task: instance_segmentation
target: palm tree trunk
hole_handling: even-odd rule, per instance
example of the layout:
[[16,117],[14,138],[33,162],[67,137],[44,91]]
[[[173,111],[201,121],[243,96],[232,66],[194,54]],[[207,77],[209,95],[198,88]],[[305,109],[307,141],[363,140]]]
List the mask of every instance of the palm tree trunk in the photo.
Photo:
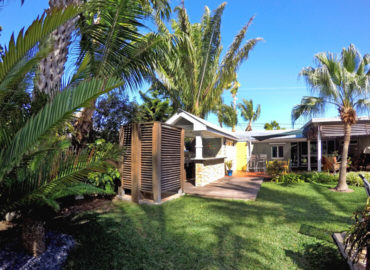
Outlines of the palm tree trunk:
[[22,225],[22,243],[26,251],[31,254],[35,257],[41,255],[45,250],[45,232],[44,223],[43,221],[31,218],[25,218]]
[[231,95],[233,96],[233,107],[236,112],[236,105],[237,107],[236,103],[237,97],[236,99],[236,94]]
[[81,116],[79,117],[74,125],[75,129],[75,135],[73,145],[74,143],[74,148],[77,150],[82,149],[87,143],[90,137],[90,134],[93,127],[93,120],[92,120],[94,112],[96,107],[95,104],[96,100],[93,100],[88,107],[83,108],[82,113],[81,111]]
[[[45,58],[39,63],[38,71],[37,75],[36,88],[41,92],[45,93],[52,98],[54,97],[59,90],[61,86],[62,77],[64,73],[64,67],[67,60],[68,48],[71,42],[71,35],[74,29],[75,24],[78,18],[75,18],[70,20],[52,32],[50,36],[53,40],[54,44],[54,50]],[[50,9],[57,8],[64,8],[72,4],[80,4],[82,0],[50,0],[49,3]]]
[[245,130],[246,131],[252,131],[252,127],[251,124],[252,126],[252,121],[249,121],[249,123]]
[[347,123],[346,123],[344,127],[344,141],[342,153],[342,161],[340,167],[340,171],[338,183],[335,189],[335,190],[340,191],[346,191],[348,190],[348,186],[346,181],[347,163],[349,146],[351,134],[351,125]]

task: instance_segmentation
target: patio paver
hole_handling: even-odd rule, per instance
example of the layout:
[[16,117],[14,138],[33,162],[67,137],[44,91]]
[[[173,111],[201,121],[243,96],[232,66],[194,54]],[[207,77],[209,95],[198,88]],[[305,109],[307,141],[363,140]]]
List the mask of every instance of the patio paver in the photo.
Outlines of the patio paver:
[[214,198],[226,199],[247,200],[255,200],[259,191],[261,185],[264,179],[260,177],[224,177],[216,181],[207,185],[200,187],[195,186],[189,182],[185,182],[185,193],[190,195],[194,195],[203,197]]

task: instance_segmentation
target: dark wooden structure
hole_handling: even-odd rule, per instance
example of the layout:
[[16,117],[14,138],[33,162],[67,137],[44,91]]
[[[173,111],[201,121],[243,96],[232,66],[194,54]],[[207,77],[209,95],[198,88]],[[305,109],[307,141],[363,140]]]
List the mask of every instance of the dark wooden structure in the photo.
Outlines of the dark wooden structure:
[[122,189],[131,191],[131,197],[132,201],[137,202],[142,198],[151,199],[157,203],[162,201],[165,197],[179,192],[183,192],[185,178],[184,165],[184,129],[159,122],[148,122],[150,123],[131,124],[121,127],[120,134],[120,146],[124,148],[124,153],[120,168]]

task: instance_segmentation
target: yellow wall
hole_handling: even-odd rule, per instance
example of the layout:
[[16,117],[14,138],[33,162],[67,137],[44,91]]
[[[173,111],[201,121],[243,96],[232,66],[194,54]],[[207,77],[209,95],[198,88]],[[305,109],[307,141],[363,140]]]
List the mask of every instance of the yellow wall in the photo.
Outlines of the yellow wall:
[[242,170],[245,165],[246,167],[247,161],[247,143],[245,142],[237,142],[236,145],[236,170],[240,171],[241,170]]

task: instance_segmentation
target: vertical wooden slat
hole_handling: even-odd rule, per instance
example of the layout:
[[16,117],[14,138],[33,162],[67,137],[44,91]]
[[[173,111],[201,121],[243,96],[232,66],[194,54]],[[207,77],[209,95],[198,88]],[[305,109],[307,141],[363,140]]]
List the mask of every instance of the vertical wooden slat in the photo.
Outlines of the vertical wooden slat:
[[[119,170],[121,181],[121,187],[118,188],[118,191],[119,195],[122,195],[123,191],[124,182],[124,176],[123,178],[124,172],[124,156],[122,152],[122,155],[119,160],[120,163]],[[120,150],[123,150],[124,144],[124,128],[125,127],[121,126],[119,132],[119,144]]]
[[184,129],[181,130],[180,148],[180,165],[181,170],[180,179],[181,190],[182,194],[184,192],[185,178],[184,155]]
[[155,202],[160,202],[161,200],[161,126],[160,122],[154,122],[153,126],[152,139],[153,137],[152,144],[152,171],[153,175],[152,180],[153,194],[153,198]]
[[132,186],[131,193],[132,201],[138,203],[140,198],[141,166],[141,151],[140,130],[140,125],[136,123],[132,125],[132,142],[131,146],[132,156]]

